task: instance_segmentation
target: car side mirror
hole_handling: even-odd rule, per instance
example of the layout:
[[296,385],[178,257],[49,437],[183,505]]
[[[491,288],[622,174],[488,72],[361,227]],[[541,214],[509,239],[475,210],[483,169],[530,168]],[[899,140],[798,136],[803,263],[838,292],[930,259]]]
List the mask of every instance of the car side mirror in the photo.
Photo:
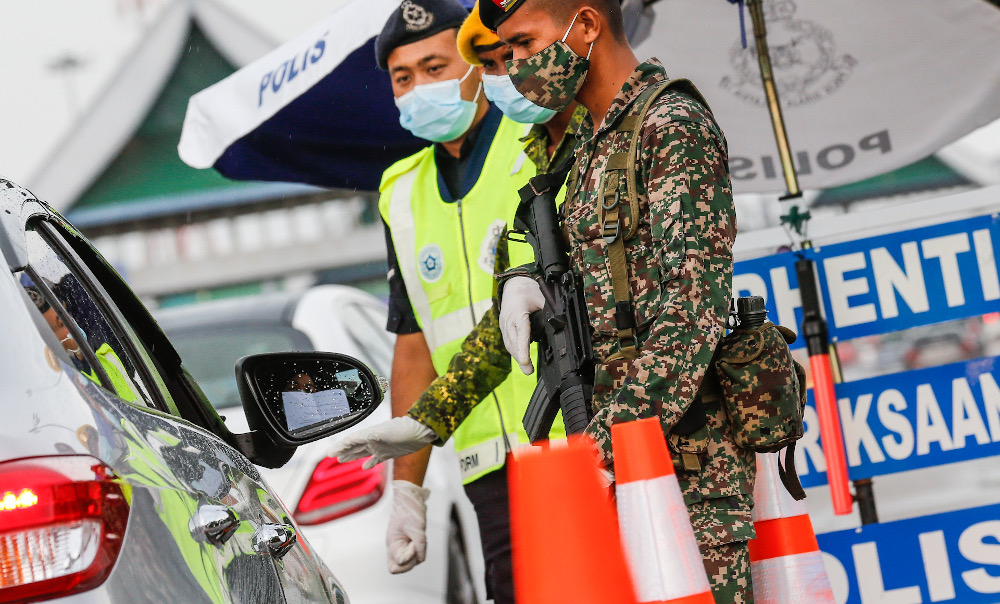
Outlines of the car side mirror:
[[382,400],[385,384],[363,363],[347,355],[321,352],[284,352],[253,355],[241,358],[236,365],[237,382],[251,433],[261,433],[280,448],[292,448],[321,439],[357,424],[370,414]]

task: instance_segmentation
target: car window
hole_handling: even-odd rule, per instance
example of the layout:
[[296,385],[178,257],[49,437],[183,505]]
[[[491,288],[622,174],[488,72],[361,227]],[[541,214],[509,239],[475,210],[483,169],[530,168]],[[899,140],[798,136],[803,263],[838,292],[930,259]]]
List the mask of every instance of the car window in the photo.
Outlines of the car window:
[[28,297],[42,314],[56,338],[60,340],[63,355],[86,376],[126,401],[154,408],[156,404],[134,362],[83,280],[68,265],[55,246],[35,228],[29,228],[25,234],[29,261],[28,268],[19,277]]
[[379,375],[386,376],[390,375],[393,350],[393,337],[385,328],[386,318],[386,308],[369,304],[355,303],[342,305],[337,311],[349,336],[359,350],[363,351],[363,360],[371,365],[371,369]]
[[[86,341],[75,322],[58,303],[53,305],[54,297],[44,292],[37,279],[25,271],[15,274],[27,297],[29,307],[35,308],[41,315],[40,321],[34,314],[35,323],[49,350],[60,359],[97,382],[101,383],[102,371],[91,366],[91,358],[99,366],[89,347],[79,345],[77,341]],[[109,388],[111,380],[106,380]]]
[[306,335],[296,329],[277,324],[247,323],[186,330],[170,330],[169,335],[184,363],[214,407],[218,409],[240,406],[241,402],[234,374],[235,361],[244,356],[268,352],[310,351],[314,348]]

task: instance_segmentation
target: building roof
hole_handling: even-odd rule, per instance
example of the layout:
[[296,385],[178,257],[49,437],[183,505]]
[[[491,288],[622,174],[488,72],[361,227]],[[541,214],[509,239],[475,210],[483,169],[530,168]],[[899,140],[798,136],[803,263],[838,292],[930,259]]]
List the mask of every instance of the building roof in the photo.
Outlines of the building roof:
[[191,28],[179,62],[140,126],[118,155],[103,171],[72,206],[73,213],[92,208],[121,209],[130,206],[155,204],[156,198],[209,190],[234,192],[248,190],[247,184],[234,182],[223,177],[214,170],[197,170],[186,165],[179,159],[176,148],[189,97],[232,73],[236,68],[223,58],[195,23]]

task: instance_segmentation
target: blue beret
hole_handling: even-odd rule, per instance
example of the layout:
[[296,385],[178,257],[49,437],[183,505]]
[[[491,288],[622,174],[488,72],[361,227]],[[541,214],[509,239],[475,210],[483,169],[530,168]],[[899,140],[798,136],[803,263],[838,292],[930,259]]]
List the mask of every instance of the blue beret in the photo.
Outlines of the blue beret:
[[387,57],[397,48],[427,38],[448,29],[461,27],[468,14],[468,10],[457,0],[403,0],[398,9],[392,13],[375,42],[376,61],[379,69],[388,70]]

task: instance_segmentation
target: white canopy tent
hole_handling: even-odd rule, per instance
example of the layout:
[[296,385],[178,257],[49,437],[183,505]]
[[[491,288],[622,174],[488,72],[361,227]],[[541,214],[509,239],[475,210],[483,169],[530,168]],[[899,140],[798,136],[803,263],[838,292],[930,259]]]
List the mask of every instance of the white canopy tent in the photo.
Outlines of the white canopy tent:
[[[871,2],[864,0],[764,0],[768,44],[792,153],[803,189],[829,188],[890,171],[929,156],[947,144],[1000,117],[1000,9],[982,0],[909,0],[905,2]],[[741,48],[738,8],[724,0],[660,0],[642,10],[634,28],[633,43],[640,58],[655,56],[663,61],[670,76],[692,78],[711,105],[728,139],[735,193],[783,192],[785,187],[761,83],[748,15],[746,20],[748,48]]]

